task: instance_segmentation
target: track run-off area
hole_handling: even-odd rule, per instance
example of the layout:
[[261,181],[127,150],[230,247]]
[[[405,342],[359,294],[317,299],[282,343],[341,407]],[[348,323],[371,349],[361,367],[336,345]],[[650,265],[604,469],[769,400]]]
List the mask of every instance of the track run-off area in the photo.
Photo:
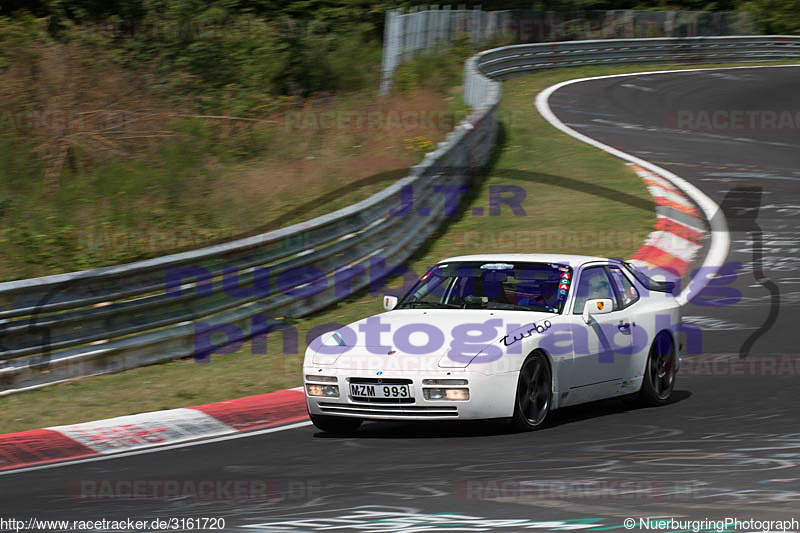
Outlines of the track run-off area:
[[[564,84],[546,98],[553,116],[571,130],[678,175],[723,208],[730,234],[724,266],[711,280],[714,298],[685,305],[684,320],[703,329],[701,343],[692,343],[669,406],[646,409],[611,400],[556,411],[548,428],[532,433],[512,433],[498,423],[460,424],[369,423],[351,438],[322,434],[306,423],[198,443],[14,473],[0,477],[0,500],[6,517],[54,519],[224,518],[226,530],[304,531],[339,530],[392,531],[625,530],[625,519],[659,517],[687,520],[721,519],[800,520],[800,368],[795,325],[800,304],[800,124],[781,124],[781,111],[799,114],[800,66],[695,70],[602,77]],[[120,480],[147,482],[212,482],[215,497],[154,499],[80,498],[82,489]],[[264,487],[267,497],[236,497],[236,482]]]

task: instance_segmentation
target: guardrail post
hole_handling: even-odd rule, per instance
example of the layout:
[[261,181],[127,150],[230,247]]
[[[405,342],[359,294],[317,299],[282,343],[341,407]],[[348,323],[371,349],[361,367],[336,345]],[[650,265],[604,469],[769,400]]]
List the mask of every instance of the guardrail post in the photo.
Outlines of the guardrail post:
[[451,7],[449,4],[444,6],[444,11],[441,16],[443,17],[441,22],[442,26],[441,30],[442,32],[442,38],[444,41],[449,43],[452,39],[452,14]]
[[478,44],[482,42],[482,37],[481,18],[482,12],[480,6],[475,6],[470,14],[471,24],[471,39],[473,43]]
[[402,9],[393,9],[387,11],[385,16],[384,43],[382,65],[382,78],[380,92],[383,95],[388,94],[391,84],[393,73],[397,66],[402,52],[400,48],[400,34]]

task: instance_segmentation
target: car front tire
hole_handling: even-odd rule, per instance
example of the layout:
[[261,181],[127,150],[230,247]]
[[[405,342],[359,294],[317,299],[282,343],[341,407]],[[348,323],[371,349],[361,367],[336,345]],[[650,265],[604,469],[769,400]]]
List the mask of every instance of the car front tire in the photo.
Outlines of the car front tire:
[[362,420],[357,418],[330,416],[309,414],[310,419],[314,426],[323,431],[336,434],[350,434],[356,431],[362,423]]
[[542,427],[549,413],[552,402],[552,374],[549,362],[545,354],[540,351],[535,351],[527,357],[520,370],[515,397],[515,405],[512,423],[513,427],[520,431],[532,431]]

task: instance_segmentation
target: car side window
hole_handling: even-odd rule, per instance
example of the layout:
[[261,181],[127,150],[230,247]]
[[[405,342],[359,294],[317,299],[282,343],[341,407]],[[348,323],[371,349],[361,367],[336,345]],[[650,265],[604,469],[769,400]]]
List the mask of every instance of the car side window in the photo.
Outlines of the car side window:
[[578,284],[577,289],[573,314],[582,314],[587,300],[592,299],[611,299],[614,305],[614,310],[618,309],[619,305],[604,266],[588,267],[583,270]]
[[614,283],[621,303],[621,307],[624,308],[636,302],[639,298],[638,292],[634,286],[620,268],[616,267],[609,267],[609,272]]

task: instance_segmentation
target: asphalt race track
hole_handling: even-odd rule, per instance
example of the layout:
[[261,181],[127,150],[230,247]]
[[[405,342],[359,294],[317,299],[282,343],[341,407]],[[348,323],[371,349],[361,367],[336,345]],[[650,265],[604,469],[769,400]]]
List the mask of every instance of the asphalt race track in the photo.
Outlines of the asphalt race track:
[[[800,130],[786,129],[693,131],[672,129],[669,117],[681,110],[800,110],[800,68],[763,68],[621,77],[576,83],[555,92],[549,103],[565,124],[600,141],[661,166],[690,181],[725,208],[732,234],[729,262],[741,262],[737,275],[719,278],[720,286],[736,289],[716,306],[690,304],[683,310],[689,321],[703,327],[702,352],[707,356],[735,358],[751,342],[746,365],[701,367],[693,355],[686,360],[692,372],[679,378],[672,404],[656,409],[633,408],[616,399],[556,412],[549,428],[535,433],[514,435],[498,424],[366,424],[356,438],[322,435],[311,426],[221,442],[9,475],[0,477],[0,501],[6,516],[64,519],[152,519],[158,517],[224,517],[229,530],[249,525],[274,531],[359,530],[513,530],[622,529],[624,518],[671,517],[678,519],[800,519],[800,391],[796,364],[785,356],[798,355],[796,326],[800,301],[800,186]],[[76,483],[103,480],[266,480],[275,497],[250,501],[223,497],[206,501],[191,498],[168,501],[81,500],[75,496]],[[777,320],[767,329],[763,328],[778,298]],[[761,261],[753,251],[761,231]]]
[[[790,110],[794,117],[800,100],[800,67],[780,68],[719,70],[615,78],[578,83],[559,90],[550,98],[550,105],[561,121],[584,134],[661,166],[690,181],[722,207],[732,231],[728,274],[736,269],[737,277],[720,280],[720,286],[733,287],[742,295],[717,307],[692,305],[684,308],[684,315],[704,328],[702,352],[707,353],[738,353],[746,340],[766,322],[772,303],[771,291],[759,283],[754,275],[754,251],[758,243],[750,230],[759,228],[763,235],[761,264],[765,275],[775,283],[780,294],[780,310],[775,325],[750,349],[753,355],[796,354],[795,336],[790,333],[797,318],[796,311],[800,298],[800,235],[796,232],[800,218],[800,133],[797,128],[750,130],[715,128],[696,131],[673,129],[681,111],[688,112],[686,124],[701,124],[700,112],[758,110],[773,111]],[[732,195],[726,208],[725,198],[732,190]]]

